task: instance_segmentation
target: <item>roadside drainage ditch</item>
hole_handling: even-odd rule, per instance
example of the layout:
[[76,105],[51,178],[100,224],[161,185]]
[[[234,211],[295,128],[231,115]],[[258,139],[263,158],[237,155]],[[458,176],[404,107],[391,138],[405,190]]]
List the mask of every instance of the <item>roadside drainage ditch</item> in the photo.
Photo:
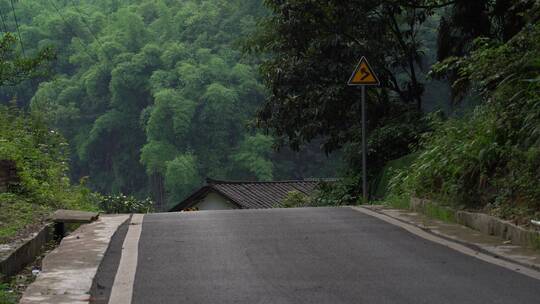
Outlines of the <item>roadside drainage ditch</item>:
[[0,283],[9,288],[8,292],[14,294],[15,298],[19,298],[29,284],[33,282],[35,278],[41,271],[41,261],[49,252],[58,247],[63,238],[78,228],[81,224],[97,220],[98,214],[96,213],[75,212],[64,210],[58,210],[51,218],[51,222],[44,225],[40,230],[22,238],[6,244],[0,244]]

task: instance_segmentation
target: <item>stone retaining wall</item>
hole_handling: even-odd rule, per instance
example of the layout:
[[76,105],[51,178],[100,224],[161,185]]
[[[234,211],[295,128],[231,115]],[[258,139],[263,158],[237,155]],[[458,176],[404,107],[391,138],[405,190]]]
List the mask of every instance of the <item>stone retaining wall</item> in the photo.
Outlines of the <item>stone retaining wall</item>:
[[[530,230],[518,226],[512,223],[486,214],[463,211],[452,210],[451,208],[440,206],[437,207],[453,211],[457,223],[481,232],[485,234],[499,237],[512,242],[512,244],[520,245],[530,247],[540,248],[540,231]],[[426,208],[427,205],[439,205],[429,200],[416,198],[412,197],[411,200],[411,210],[422,213]]]
[[42,230],[28,238],[20,241],[15,244],[10,244],[0,245],[0,283],[3,277],[10,277],[20,272],[27,265],[35,260],[37,256],[43,253],[46,244],[54,239],[54,228],[49,224],[42,228]]

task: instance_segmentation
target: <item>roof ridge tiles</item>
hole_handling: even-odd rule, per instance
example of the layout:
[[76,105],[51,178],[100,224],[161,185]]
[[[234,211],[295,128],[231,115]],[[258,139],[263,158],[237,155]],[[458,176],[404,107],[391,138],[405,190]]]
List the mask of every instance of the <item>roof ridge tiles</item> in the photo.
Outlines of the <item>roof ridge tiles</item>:
[[317,185],[324,182],[328,182],[337,181],[337,179],[322,179],[298,180],[274,181],[259,182],[261,181],[231,181],[207,179],[207,184],[195,192],[171,209],[171,211],[180,211],[191,207],[196,204],[210,192],[214,192],[222,196],[240,208],[249,209],[267,208],[278,207],[291,191],[298,191],[307,195],[313,192]]
[[206,181],[208,185],[217,184],[272,184],[295,183],[311,183],[330,182],[334,182],[339,179],[327,178],[319,178],[321,179],[313,178],[297,180],[288,180],[266,181],[259,181],[237,180],[222,180],[207,178]]

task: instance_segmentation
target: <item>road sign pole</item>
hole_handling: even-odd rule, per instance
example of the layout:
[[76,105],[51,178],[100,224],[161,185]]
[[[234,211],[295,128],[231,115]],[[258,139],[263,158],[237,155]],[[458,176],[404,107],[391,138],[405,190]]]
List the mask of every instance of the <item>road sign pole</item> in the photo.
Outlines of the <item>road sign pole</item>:
[[365,57],[362,57],[356,68],[350,78],[348,84],[350,86],[361,86],[362,94],[361,106],[362,142],[362,180],[363,204],[368,203],[368,198],[367,165],[367,137],[366,114],[366,86],[379,86],[380,82]]
[[366,85],[361,85],[362,93],[361,109],[362,123],[362,179],[363,201],[364,204],[368,202],[367,181],[367,139],[366,116]]

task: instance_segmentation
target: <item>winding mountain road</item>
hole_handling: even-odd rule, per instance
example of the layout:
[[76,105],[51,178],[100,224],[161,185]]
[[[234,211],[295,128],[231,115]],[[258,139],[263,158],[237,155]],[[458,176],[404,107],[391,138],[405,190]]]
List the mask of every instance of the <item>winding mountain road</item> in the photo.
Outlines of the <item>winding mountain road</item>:
[[[476,303],[540,303],[540,281],[530,277],[484,261],[422,238],[397,226],[351,208],[307,208],[303,209],[285,209],[214,211],[145,215],[139,237],[125,231],[114,238],[98,276],[99,290],[95,303],[108,303],[113,273],[118,277],[116,268],[120,265],[119,273],[126,277],[132,272],[134,279],[130,286],[114,284],[113,288],[119,288],[132,295],[131,303],[140,304],[179,303],[244,303],[248,304],[315,303],[417,304]],[[139,246],[133,263],[133,252],[126,252],[130,241]],[[123,243],[125,248],[121,259],[131,259],[132,263],[119,263]]]

